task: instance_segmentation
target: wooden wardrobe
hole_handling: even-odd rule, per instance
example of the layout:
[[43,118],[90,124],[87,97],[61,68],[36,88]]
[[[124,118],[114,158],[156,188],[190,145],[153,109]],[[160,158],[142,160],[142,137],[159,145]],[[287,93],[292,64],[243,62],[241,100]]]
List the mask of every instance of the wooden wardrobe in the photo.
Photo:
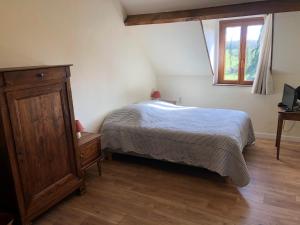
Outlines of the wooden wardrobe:
[[0,211],[14,213],[19,219],[19,223],[23,225],[31,224],[31,221],[68,195],[83,186],[78,152],[70,84],[70,65],[63,65],[59,66],[48,66],[21,68],[0,69]]

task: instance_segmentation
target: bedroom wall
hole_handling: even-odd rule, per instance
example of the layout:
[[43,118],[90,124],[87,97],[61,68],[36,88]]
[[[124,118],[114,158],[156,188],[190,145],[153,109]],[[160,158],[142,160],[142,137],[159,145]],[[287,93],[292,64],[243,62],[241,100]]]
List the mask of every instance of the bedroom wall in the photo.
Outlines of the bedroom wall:
[[[277,103],[281,101],[283,87],[284,83],[288,83],[296,87],[300,85],[300,72],[298,51],[300,51],[300,44],[299,40],[300,34],[300,12],[286,13],[276,14],[275,21],[274,59],[273,63],[275,94],[270,96],[251,95],[251,87],[225,86],[212,86],[212,74],[205,48],[203,34],[199,22],[178,23],[146,26],[141,26],[130,28],[139,38],[140,43],[143,45],[157,73],[158,86],[164,99],[179,100],[182,105],[218,108],[228,108],[242,110],[248,112],[252,118],[255,130],[259,136],[273,138],[276,131],[277,123]],[[284,134],[293,140],[300,140],[300,123],[287,122]]]
[[90,0],[86,1],[78,0],[1,0],[0,15],[0,25],[1,29],[0,42],[0,67],[5,67],[60,64],[74,64],[71,70],[72,74],[71,80],[73,93],[73,98],[76,118],[80,119],[88,130],[94,131],[99,129],[100,124],[105,115],[112,110],[130,103],[141,101],[149,98],[150,92],[156,85],[156,79],[152,68],[137,42],[135,36],[124,27],[123,20],[123,10],[117,0]]

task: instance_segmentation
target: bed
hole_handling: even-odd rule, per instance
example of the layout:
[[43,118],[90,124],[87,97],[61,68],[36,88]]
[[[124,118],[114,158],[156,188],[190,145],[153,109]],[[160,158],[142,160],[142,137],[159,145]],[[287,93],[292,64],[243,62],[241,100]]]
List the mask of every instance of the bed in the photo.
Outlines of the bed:
[[230,177],[237,186],[245,186],[249,183],[250,179],[247,167],[243,155],[243,151],[246,146],[254,143],[255,139],[251,120],[247,113],[241,111],[222,109],[212,109],[204,108],[179,106],[160,101],[149,101],[130,105],[114,111],[105,118],[101,131],[102,135],[101,143],[102,149],[126,154],[130,153],[166,161],[185,164],[198,167],[202,167],[215,172],[225,177]]

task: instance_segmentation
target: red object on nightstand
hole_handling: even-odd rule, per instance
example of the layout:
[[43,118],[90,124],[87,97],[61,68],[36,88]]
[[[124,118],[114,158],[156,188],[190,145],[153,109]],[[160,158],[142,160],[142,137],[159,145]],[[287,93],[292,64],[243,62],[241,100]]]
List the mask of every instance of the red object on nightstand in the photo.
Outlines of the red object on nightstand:
[[83,126],[79,120],[76,120],[76,132],[83,132],[84,131],[84,127]]
[[79,120],[74,121],[76,122],[76,132],[77,138],[81,138],[81,132],[85,131],[84,130],[84,127],[83,126]]
[[154,99],[160,99],[161,97],[161,93],[158,91],[153,91],[151,95],[151,98]]

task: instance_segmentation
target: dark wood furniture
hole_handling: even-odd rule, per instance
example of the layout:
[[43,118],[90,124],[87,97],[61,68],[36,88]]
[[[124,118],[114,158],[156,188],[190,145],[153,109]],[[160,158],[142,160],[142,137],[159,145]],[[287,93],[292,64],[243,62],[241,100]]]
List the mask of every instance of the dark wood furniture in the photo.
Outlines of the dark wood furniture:
[[0,225],[12,225],[14,221],[14,219],[13,215],[6,213],[1,213],[0,211]]
[[84,132],[82,132],[82,136],[78,141],[79,148],[80,150],[81,168],[85,173],[85,170],[97,163],[99,176],[101,176],[102,173],[101,166],[103,158],[101,152],[101,143],[100,134]]
[[17,215],[17,222],[23,225],[31,224],[31,221],[71,193],[81,188],[83,184],[78,151],[70,83],[70,64],[60,66],[47,66],[19,68],[0,69],[0,184],[0,208]]
[[276,138],[277,156],[277,160],[279,160],[280,153],[281,135],[282,135],[283,123],[285,120],[296,121],[300,121],[300,111],[298,112],[288,112],[284,110],[285,109],[279,107],[278,110],[278,119],[277,134]]

